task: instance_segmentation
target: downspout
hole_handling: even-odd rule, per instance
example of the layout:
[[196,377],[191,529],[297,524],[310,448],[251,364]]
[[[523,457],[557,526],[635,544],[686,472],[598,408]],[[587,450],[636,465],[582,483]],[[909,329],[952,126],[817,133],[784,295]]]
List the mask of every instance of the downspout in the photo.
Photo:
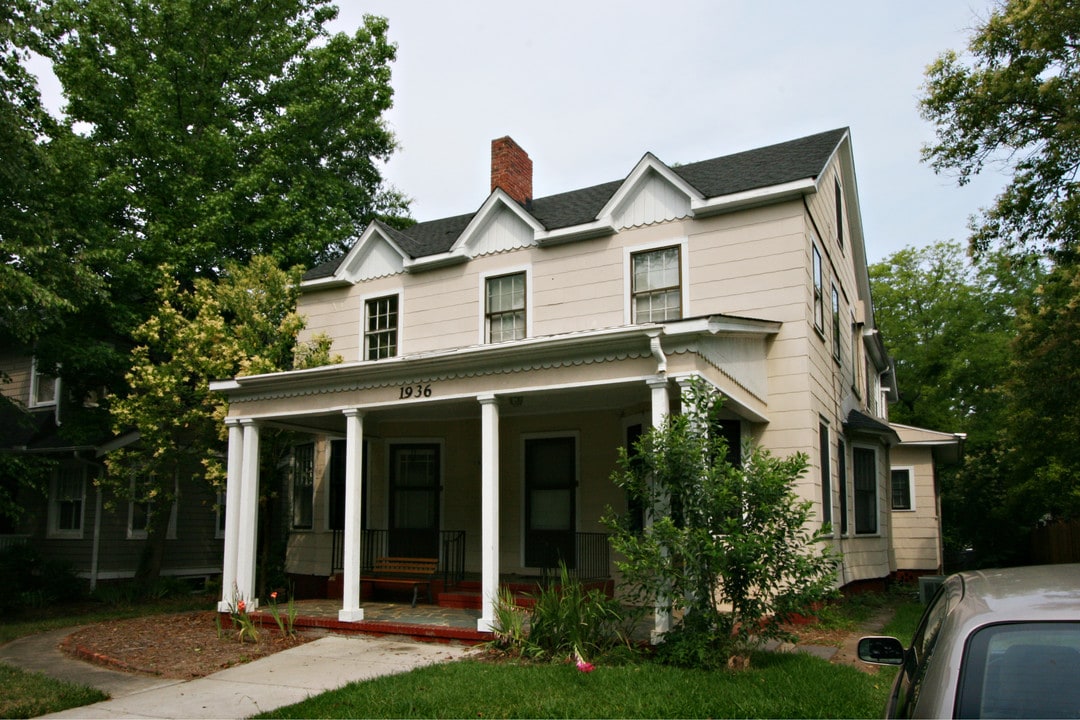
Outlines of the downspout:
[[96,492],[95,513],[92,544],[92,549],[90,573],[90,591],[96,590],[99,568],[99,553],[101,529],[102,499],[102,492],[100,484],[96,484]]
[[667,368],[667,359],[662,347],[659,331],[649,333],[650,341],[650,349],[653,356],[657,361],[657,375],[661,377],[665,377]]

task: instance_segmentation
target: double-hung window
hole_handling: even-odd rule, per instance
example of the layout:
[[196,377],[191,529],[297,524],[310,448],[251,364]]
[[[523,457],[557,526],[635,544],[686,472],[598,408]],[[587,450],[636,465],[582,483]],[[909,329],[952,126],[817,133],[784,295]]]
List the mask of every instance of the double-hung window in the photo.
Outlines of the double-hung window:
[[839,292],[836,286],[832,284],[831,289],[832,321],[833,351],[833,356],[837,363],[841,363],[841,338],[840,311]]
[[397,295],[384,296],[365,301],[364,360],[377,360],[397,356],[398,349],[399,304]]
[[36,358],[34,358],[32,367],[30,397],[30,407],[35,407],[55,405],[58,399],[59,381],[57,377],[41,372]]
[[814,317],[814,326],[820,333],[824,334],[823,286],[823,276],[822,259],[821,254],[816,244],[812,244],[812,251],[813,293]]
[[873,448],[853,447],[855,534],[874,534],[878,532],[877,469],[877,455]]
[[63,463],[54,469],[51,482],[49,513],[49,537],[81,538],[83,534],[84,504],[85,498],[85,468],[77,463]]
[[486,342],[495,343],[524,339],[526,335],[526,272],[510,274],[486,278],[485,301]]
[[294,446],[293,453],[292,482],[292,528],[296,530],[313,530],[314,486],[315,462],[315,446],[313,442]]
[[[133,480],[130,488],[131,498],[129,503],[127,538],[135,540],[148,538],[151,516],[156,502],[154,488],[157,481],[154,475],[148,479],[140,482]],[[177,504],[179,496],[178,478],[174,477],[172,490],[174,499],[171,505],[166,530],[166,539],[177,539]]]
[[682,318],[682,276],[679,247],[675,246],[631,254],[631,285],[632,323],[662,322]]
[[891,470],[891,486],[892,499],[891,508],[894,510],[914,510],[913,500],[912,477],[912,468],[895,468]]

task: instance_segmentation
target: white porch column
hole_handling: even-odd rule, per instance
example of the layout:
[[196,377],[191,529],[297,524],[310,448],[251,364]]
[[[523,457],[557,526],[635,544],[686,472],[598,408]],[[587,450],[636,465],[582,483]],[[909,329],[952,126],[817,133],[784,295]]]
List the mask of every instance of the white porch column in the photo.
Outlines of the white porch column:
[[357,408],[343,411],[346,418],[345,504],[343,563],[343,605],[339,612],[338,620],[344,622],[356,622],[364,619],[364,610],[360,606],[360,577],[362,526],[362,480],[363,446],[363,415]]
[[[250,611],[258,607],[258,599],[255,595],[256,553],[257,543],[257,521],[259,490],[259,427],[253,420],[244,419],[240,421],[242,432],[242,457],[240,477],[241,483],[239,498],[237,555],[236,564],[236,599],[245,601]],[[230,466],[233,461],[230,454]]]
[[[663,376],[650,378],[647,382],[651,392],[651,423],[654,428],[661,426],[670,413],[670,409],[667,378]],[[654,627],[652,633],[652,642],[658,642],[661,637],[671,629],[670,599],[662,595],[658,595],[654,609]],[[645,519],[646,526],[651,526],[653,519],[653,513],[651,508],[646,508]]]
[[222,596],[218,606],[219,612],[229,612],[234,602],[234,596],[237,592],[237,561],[238,557],[241,480],[243,456],[243,430],[238,419],[228,418],[225,423],[229,431],[228,438],[227,480],[225,500],[225,524],[224,557],[222,584]]
[[498,596],[499,574],[499,411],[497,398],[493,395],[478,396],[481,407],[481,512],[481,534],[482,559],[481,566],[482,586],[481,615],[477,622],[477,630],[482,631],[492,631],[495,627],[495,605]]

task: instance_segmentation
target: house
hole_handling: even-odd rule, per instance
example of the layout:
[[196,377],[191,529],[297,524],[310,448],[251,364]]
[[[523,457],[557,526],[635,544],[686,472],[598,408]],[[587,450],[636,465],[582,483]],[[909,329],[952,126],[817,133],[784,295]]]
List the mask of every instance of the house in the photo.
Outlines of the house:
[[327,333],[344,364],[215,382],[230,401],[225,561],[221,610],[237,595],[257,604],[254,588],[260,431],[281,427],[298,433],[287,494],[292,512],[286,565],[295,580],[341,585],[340,621],[362,620],[361,573],[376,555],[438,557],[448,585],[465,573],[479,578],[480,631],[490,629],[500,577],[539,575],[563,559],[580,578],[615,575],[600,518],[606,508],[627,509],[626,497],[609,479],[619,449],[678,408],[683,387],[698,378],[722,392],[728,441],[761,443],[777,455],[806,452],[811,466],[796,490],[815,505],[816,522],[831,524],[844,584],[883,579],[896,570],[890,497],[890,451],[901,439],[888,423],[887,406],[896,396],[893,370],[874,321],[850,132],[840,129],[686,165],[669,165],[647,153],[619,181],[534,199],[532,160],[509,136],[492,141],[490,192],[477,211],[399,229],[371,222],[345,255],[306,273],[299,309],[313,333]]
[[891,450],[890,479],[890,510],[893,530],[892,563],[895,575],[904,579],[913,579],[925,575],[941,574],[944,564],[938,474],[938,467],[960,464],[966,435],[959,433],[947,433],[892,423],[890,425],[900,438],[900,443]]
[[[67,413],[73,412],[73,400],[63,390],[62,379],[41,371],[31,351],[14,348],[0,352],[0,376],[7,376],[0,402],[0,453],[13,458],[52,460],[44,495],[25,486],[0,462],[0,486],[14,497],[24,511],[19,519],[0,518],[0,549],[16,543],[31,543],[44,559],[66,564],[93,589],[101,582],[134,578],[146,543],[149,504],[115,496],[95,482],[104,472],[105,455],[138,439],[134,434],[75,443],[65,438],[62,428]],[[217,496],[208,485],[191,483],[179,488],[168,526],[162,575],[209,578],[219,575],[223,551],[224,525],[217,508]]]

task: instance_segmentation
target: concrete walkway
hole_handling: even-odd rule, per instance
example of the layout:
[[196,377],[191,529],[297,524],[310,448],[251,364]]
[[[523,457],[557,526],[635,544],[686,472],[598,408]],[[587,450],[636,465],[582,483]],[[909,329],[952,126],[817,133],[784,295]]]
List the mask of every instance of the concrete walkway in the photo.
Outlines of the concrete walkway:
[[113,671],[67,657],[58,647],[62,639],[77,629],[68,628],[19,639],[0,647],[0,662],[100,689],[112,696],[110,700],[45,716],[59,718],[242,718],[290,704],[352,682],[408,671],[421,666],[457,659],[470,652],[470,647],[418,642],[384,637],[332,635],[241,665],[190,681],[156,679]]

